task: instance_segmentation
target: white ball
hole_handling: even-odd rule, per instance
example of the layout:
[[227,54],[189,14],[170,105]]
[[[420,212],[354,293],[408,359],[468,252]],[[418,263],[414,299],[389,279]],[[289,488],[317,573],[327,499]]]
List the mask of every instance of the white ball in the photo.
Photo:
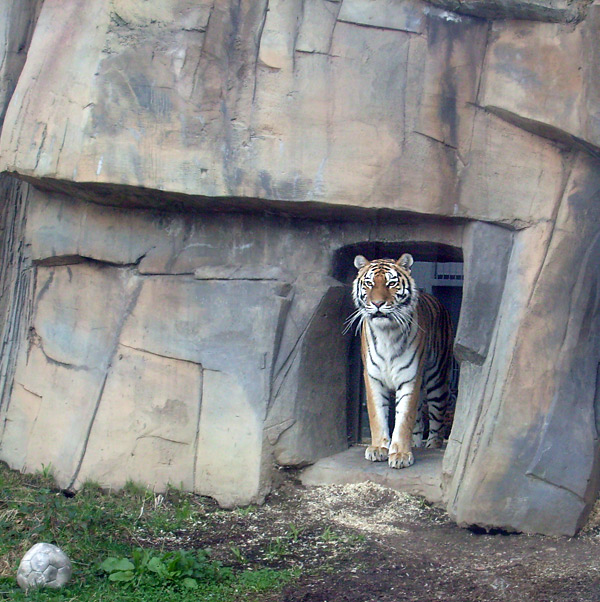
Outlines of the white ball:
[[37,543],[26,552],[22,559],[17,572],[17,581],[19,586],[26,591],[30,589],[42,587],[60,588],[67,583],[72,574],[71,562],[65,553],[55,545],[47,543]]

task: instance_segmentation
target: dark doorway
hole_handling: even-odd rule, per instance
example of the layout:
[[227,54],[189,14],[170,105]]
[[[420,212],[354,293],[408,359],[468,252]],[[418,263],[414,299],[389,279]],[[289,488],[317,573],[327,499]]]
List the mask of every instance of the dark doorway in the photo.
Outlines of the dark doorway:
[[[343,249],[345,257],[338,265],[338,278],[343,275],[346,283],[351,284],[356,272],[352,262],[356,254],[363,254],[369,259],[380,257],[398,258],[403,252],[410,252],[415,259],[412,274],[419,288],[436,296],[448,310],[452,319],[453,331],[456,332],[462,302],[463,266],[460,250],[453,248],[425,243],[370,243],[351,249]],[[366,444],[370,442],[370,435],[360,353],[360,338],[354,331],[348,334],[353,337],[349,346],[348,379],[347,432],[349,445],[358,444]],[[449,412],[449,422],[446,435],[449,434],[458,387],[459,375],[459,364],[454,360],[451,375],[452,406]]]

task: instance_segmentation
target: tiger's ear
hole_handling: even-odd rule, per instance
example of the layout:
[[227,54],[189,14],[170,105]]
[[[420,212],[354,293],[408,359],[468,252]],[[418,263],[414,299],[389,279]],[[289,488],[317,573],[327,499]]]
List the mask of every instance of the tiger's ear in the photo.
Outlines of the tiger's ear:
[[405,253],[398,259],[399,260],[395,263],[404,269],[410,271],[411,268],[414,262],[412,255],[409,254],[409,253]]
[[361,255],[357,255],[354,260],[354,266],[358,269],[360,269],[368,264],[369,262],[365,257]]

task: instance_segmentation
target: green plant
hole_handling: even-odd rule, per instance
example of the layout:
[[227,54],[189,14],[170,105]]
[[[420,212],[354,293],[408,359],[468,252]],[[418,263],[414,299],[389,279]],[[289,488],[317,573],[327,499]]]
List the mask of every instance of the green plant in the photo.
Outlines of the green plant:
[[283,585],[291,580],[299,577],[301,573],[300,569],[296,568],[289,571],[284,572],[268,568],[264,568],[256,570],[243,572],[238,578],[238,582],[243,589],[248,591],[257,592],[267,591]]
[[245,564],[247,563],[247,559],[238,546],[232,545],[231,544],[230,549],[230,550],[236,561],[241,564]]
[[325,528],[320,537],[324,542],[330,542],[339,540],[339,536],[333,532],[329,526]]
[[283,557],[288,554],[288,545],[283,537],[276,537],[269,542],[265,554],[265,559],[270,560],[274,560],[279,559]]
[[295,542],[298,541],[298,540],[304,529],[302,527],[298,527],[292,523],[290,523],[289,526],[288,532],[288,536],[291,540]]
[[219,562],[211,560],[207,551],[199,550],[195,553],[184,550],[179,550],[160,553],[155,553],[140,548],[133,551],[131,559],[110,557],[101,562],[100,568],[108,575],[108,580],[119,583],[139,585],[143,583],[154,586],[170,585],[176,587],[180,586],[190,589],[197,589],[200,582],[207,584],[218,584],[228,582],[233,576],[231,569],[223,566]]
[[128,582],[133,580],[135,576],[135,566],[129,559],[121,558],[109,557],[101,564],[100,568],[107,573],[110,581],[121,582]]
[[[199,516],[209,525],[220,524],[219,511],[213,501],[173,488],[167,488],[162,499],[154,492],[132,483],[118,493],[104,490],[96,483],[85,483],[75,496],[66,497],[55,485],[49,468],[34,474],[19,474],[0,462],[0,599],[9,599],[13,602],[139,602],[189,602],[194,599],[215,602],[236,602],[255,599],[254,592],[271,592],[292,580],[295,574],[293,568],[266,569],[260,562],[236,571],[217,562],[206,548],[199,551],[167,551],[163,549],[166,537],[171,538],[175,533],[198,532]],[[28,548],[39,540],[58,544],[71,558],[74,567],[73,578],[64,589],[31,591],[26,595],[16,584],[15,575],[20,559]],[[224,538],[221,549],[227,551],[232,543]],[[250,564],[238,548],[239,558],[246,565]],[[110,558],[115,559],[98,570]]]
[[244,517],[249,515],[256,511],[256,506],[252,505],[247,505],[249,506],[237,508],[235,511],[237,514]]
[[46,465],[42,462],[41,467],[42,467],[40,472],[43,478],[45,479],[49,479],[53,478],[53,467],[51,462]]
[[346,538],[345,538],[347,542],[353,544],[357,544],[364,543],[367,539],[365,535],[363,534],[353,534],[346,536]]

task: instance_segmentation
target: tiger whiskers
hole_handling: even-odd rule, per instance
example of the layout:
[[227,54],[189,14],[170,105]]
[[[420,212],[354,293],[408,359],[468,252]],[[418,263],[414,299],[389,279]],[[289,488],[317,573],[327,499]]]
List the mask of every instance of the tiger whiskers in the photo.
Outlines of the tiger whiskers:
[[[414,324],[415,324],[415,319],[414,315],[412,315],[408,317],[409,320],[411,325]],[[416,323],[418,330],[419,330],[423,333],[425,333],[425,329],[421,327],[418,323]]]
[[[410,315],[407,316],[402,310],[394,309],[387,314],[402,332],[408,332],[416,322],[415,321],[415,317]],[[363,323],[369,317],[362,307],[357,309],[348,316],[344,323],[343,335],[348,333],[356,322],[355,334],[358,334]],[[421,331],[424,332],[423,328],[417,324],[417,328]]]
[[397,323],[401,330],[406,331],[410,330],[410,323],[403,314],[397,311],[393,311],[390,315],[396,323]]
[[354,322],[358,321],[355,332],[357,334],[363,322],[365,317],[363,313],[361,308],[357,309],[351,314],[348,317],[345,321],[345,326],[342,332],[343,335],[347,334],[353,326]]
[[425,330],[415,321],[415,316],[411,315],[406,315],[401,311],[396,310],[396,311],[391,312],[391,316],[398,325],[400,329],[406,332],[410,331],[411,327],[416,324],[417,328],[422,332]]

